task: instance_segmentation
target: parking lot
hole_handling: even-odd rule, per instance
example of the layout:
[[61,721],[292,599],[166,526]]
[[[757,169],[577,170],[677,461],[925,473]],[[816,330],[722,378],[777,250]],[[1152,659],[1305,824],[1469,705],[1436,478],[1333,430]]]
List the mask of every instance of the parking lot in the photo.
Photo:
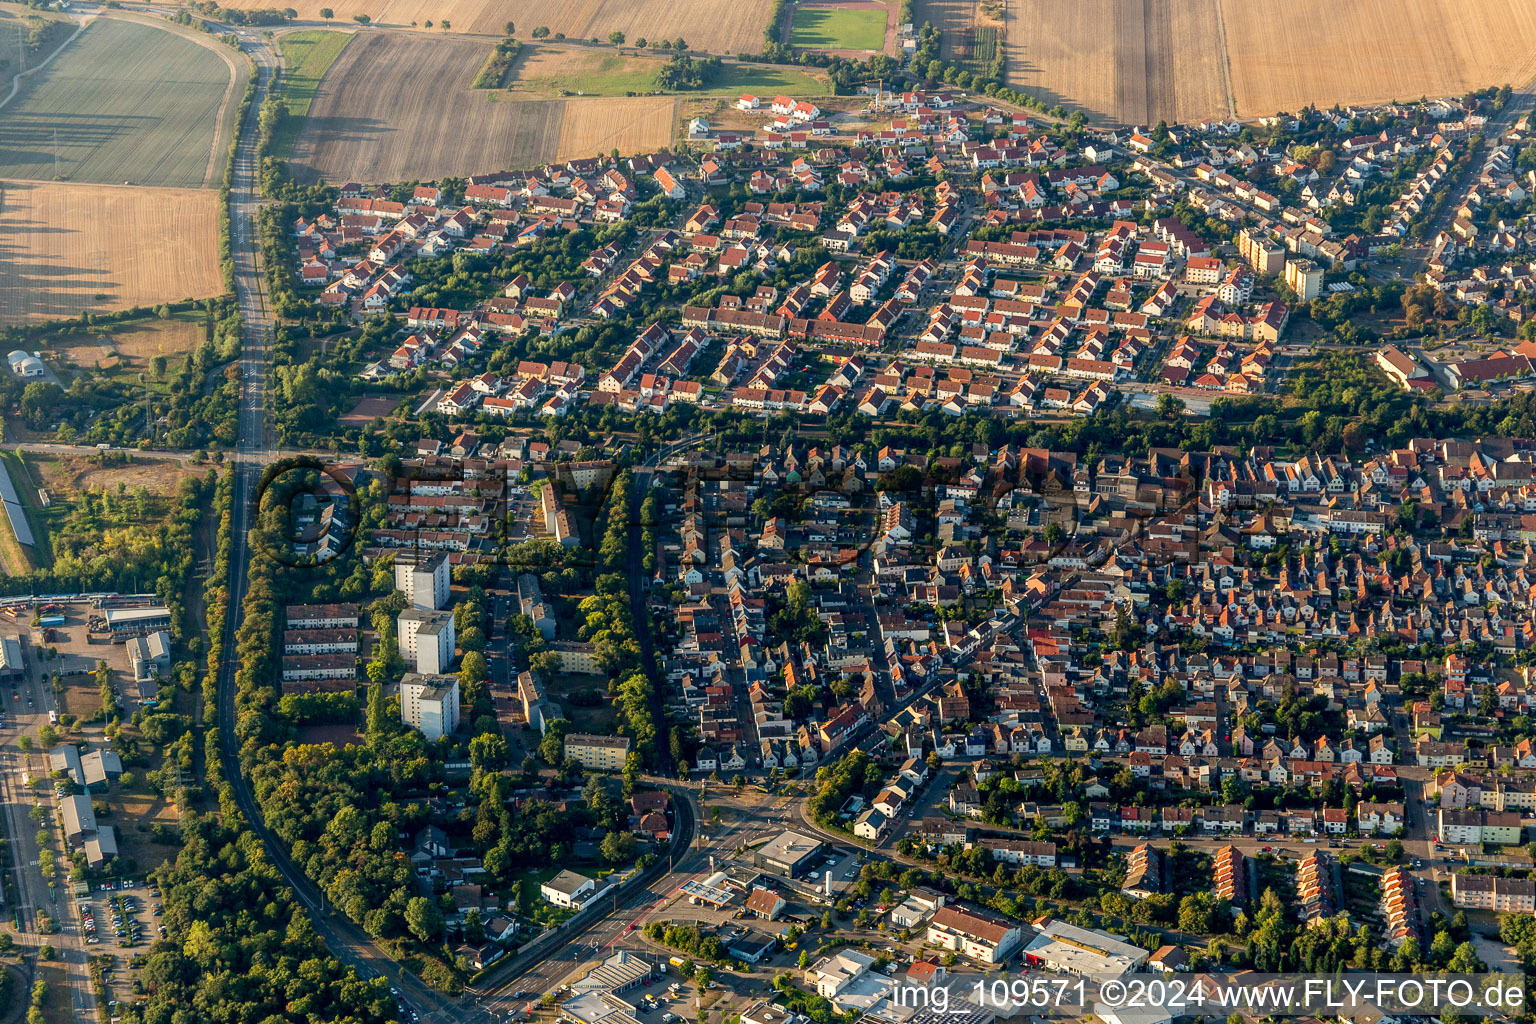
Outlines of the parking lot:
[[132,949],[149,945],[163,934],[158,893],[142,883],[128,882],[94,884],[90,896],[77,899],[76,911],[80,918],[87,945]]

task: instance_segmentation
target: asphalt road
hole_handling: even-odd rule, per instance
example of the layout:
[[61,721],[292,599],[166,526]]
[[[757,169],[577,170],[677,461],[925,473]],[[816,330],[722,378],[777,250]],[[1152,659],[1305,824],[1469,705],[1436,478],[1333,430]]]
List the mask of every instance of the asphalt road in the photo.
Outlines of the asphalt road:
[[[0,796],[5,808],[0,816],[16,869],[15,874],[17,899],[25,929],[21,941],[52,944],[68,978],[71,1003],[78,1018],[84,1020],[95,1016],[96,996],[90,981],[83,933],[68,886],[68,859],[60,835],[60,814],[51,787],[35,795],[21,784],[29,760],[15,744],[21,734],[36,736],[37,730],[49,721],[49,713],[59,709],[51,688],[41,682],[36,649],[26,642],[27,679],[15,687],[16,700],[8,700],[5,750],[0,751]],[[39,869],[36,832],[47,829],[55,838],[53,849],[59,868],[56,887],[51,893]],[[37,935],[37,911],[41,908],[58,923],[58,932],[47,936]],[[47,752],[36,748],[30,756],[33,770],[46,772]],[[41,823],[33,823],[27,814],[34,803],[41,805],[48,815]],[[109,942],[97,948],[98,953],[114,950]]]
[[322,895],[291,862],[282,843],[267,829],[241,770],[236,726],[235,675],[238,667],[235,636],[241,622],[251,557],[248,535],[253,524],[260,467],[274,457],[265,399],[270,363],[270,344],[275,322],[270,310],[261,273],[256,217],[259,206],[256,145],[258,112],[280,58],[256,31],[239,31],[241,46],[256,62],[260,82],[238,144],[231,196],[231,236],[238,304],[243,318],[243,343],[238,363],[241,379],[233,518],[231,613],[227,618],[223,661],[219,668],[219,710],[221,761],[238,806],[278,869],[310,915],[315,929],[335,955],[367,977],[383,976],[405,995],[406,1003],[432,1020],[459,1021],[457,1012],[436,1018],[431,1015],[450,1009],[451,1004],[384,954],[360,929],[325,907]]

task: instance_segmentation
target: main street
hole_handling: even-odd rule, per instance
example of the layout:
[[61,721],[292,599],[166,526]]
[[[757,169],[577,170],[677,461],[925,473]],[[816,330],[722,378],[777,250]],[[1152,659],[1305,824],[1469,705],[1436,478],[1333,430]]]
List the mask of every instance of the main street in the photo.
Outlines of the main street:
[[[257,66],[258,87],[242,128],[236,154],[230,200],[231,240],[237,299],[243,322],[242,350],[238,362],[240,385],[232,526],[230,613],[226,619],[223,660],[219,668],[219,721],[222,769],[249,827],[261,839],[273,863],[308,912],[315,929],[333,953],[367,977],[384,976],[412,1007],[429,1016],[450,1007],[448,1001],[395,963],[352,923],[325,907],[323,896],[291,861],[282,843],[267,829],[240,766],[236,718],[237,631],[242,620],[252,551],[249,544],[261,467],[275,457],[265,402],[274,319],[270,309],[262,274],[256,218],[259,210],[257,145],[259,109],[280,63],[280,55],[256,31],[240,30],[237,39]],[[458,1015],[449,1013],[442,1021],[458,1021]]]
[[[384,977],[406,1005],[430,1024],[476,1024],[522,1005],[513,995],[530,984],[545,992],[545,980],[556,975],[564,949],[591,931],[598,946],[611,945],[621,929],[622,915],[654,899],[653,892],[670,893],[699,868],[690,853],[695,825],[690,799],[678,800],[673,847],[682,864],[667,858],[643,872],[607,914],[566,925],[536,941],[489,973],[489,980],[456,1001],[444,996],[404,969],[349,920],[326,905],[323,895],[291,860],[282,842],[267,828],[240,765],[236,706],[237,634],[243,615],[252,551],[249,542],[261,469],[276,458],[265,402],[274,319],[269,307],[260,261],[256,217],[259,209],[256,120],[280,57],[257,33],[243,30],[237,36],[258,67],[259,85],[237,148],[231,195],[231,239],[237,297],[243,320],[242,350],[238,364],[241,384],[232,522],[231,581],[223,660],[219,668],[219,710],[221,761],[237,804],[271,860],[309,914],[314,928],[334,955],[366,977]],[[699,440],[691,437],[658,452],[651,465]]]
[[[4,711],[9,715],[5,749],[0,752],[0,801],[5,805],[0,820],[12,858],[15,885],[12,894],[26,934],[37,935],[37,943],[52,945],[63,967],[75,1016],[82,1021],[95,1016],[96,998],[89,974],[87,945],[69,888],[68,851],[63,845],[58,802],[51,787],[36,793],[22,783],[28,772],[47,774],[48,752],[37,748],[30,754],[22,753],[16,743],[22,735],[34,737],[59,709],[53,690],[45,681],[37,650],[27,645],[25,678],[14,686],[12,706]],[[41,874],[37,834],[46,831],[59,869],[54,886],[50,887]],[[46,914],[58,925],[56,933],[38,935],[39,911]],[[33,805],[42,808],[45,817],[34,823],[28,816]]]

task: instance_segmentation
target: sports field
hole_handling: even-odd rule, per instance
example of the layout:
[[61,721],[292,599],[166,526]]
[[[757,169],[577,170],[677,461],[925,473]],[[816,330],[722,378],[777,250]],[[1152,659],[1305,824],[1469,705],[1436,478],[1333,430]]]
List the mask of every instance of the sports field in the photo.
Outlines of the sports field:
[[863,3],[830,5],[805,4],[797,7],[793,17],[790,41],[792,46],[806,49],[879,51],[884,48],[888,11],[883,5]]
[[274,137],[272,151],[278,159],[286,159],[290,154],[315,93],[324,75],[354,37],[351,33],[309,30],[287,33],[278,39],[284,62],[279,94],[290,116]]
[[438,179],[619,150],[627,155],[670,145],[675,129],[676,113],[674,97],[525,99],[504,91],[471,89],[471,83],[490,46],[487,42],[453,36],[382,32],[366,34],[347,47],[320,84],[289,164],[298,180],[381,182]]
[[46,179],[161,186],[200,187],[216,185],[222,173],[237,101],[235,88],[243,88],[247,68],[214,40],[201,41],[175,31],[116,17],[97,18],[43,70],[25,79],[18,95],[0,110],[0,177]]
[[72,183],[0,181],[0,325],[77,316],[86,311],[108,311],[181,299],[211,297],[224,292],[219,265],[218,215],[219,195],[216,190],[129,187]]

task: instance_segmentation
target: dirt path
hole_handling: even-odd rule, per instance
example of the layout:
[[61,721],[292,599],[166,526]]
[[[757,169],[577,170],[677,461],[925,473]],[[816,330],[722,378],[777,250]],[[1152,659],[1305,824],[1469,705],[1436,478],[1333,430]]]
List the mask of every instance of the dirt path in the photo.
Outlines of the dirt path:
[[97,16],[93,15],[84,18],[73,33],[56,48],[40,63],[13,76],[11,90],[5,98],[0,100],[0,108],[4,107],[19,93],[22,78],[33,74],[44,69],[77,38]]
[[1218,32],[1218,60],[1221,72],[1229,120],[1236,121],[1238,117],[1235,94],[1232,84],[1230,56],[1227,43],[1224,18],[1221,7],[1222,0],[1212,0],[1214,18]]

